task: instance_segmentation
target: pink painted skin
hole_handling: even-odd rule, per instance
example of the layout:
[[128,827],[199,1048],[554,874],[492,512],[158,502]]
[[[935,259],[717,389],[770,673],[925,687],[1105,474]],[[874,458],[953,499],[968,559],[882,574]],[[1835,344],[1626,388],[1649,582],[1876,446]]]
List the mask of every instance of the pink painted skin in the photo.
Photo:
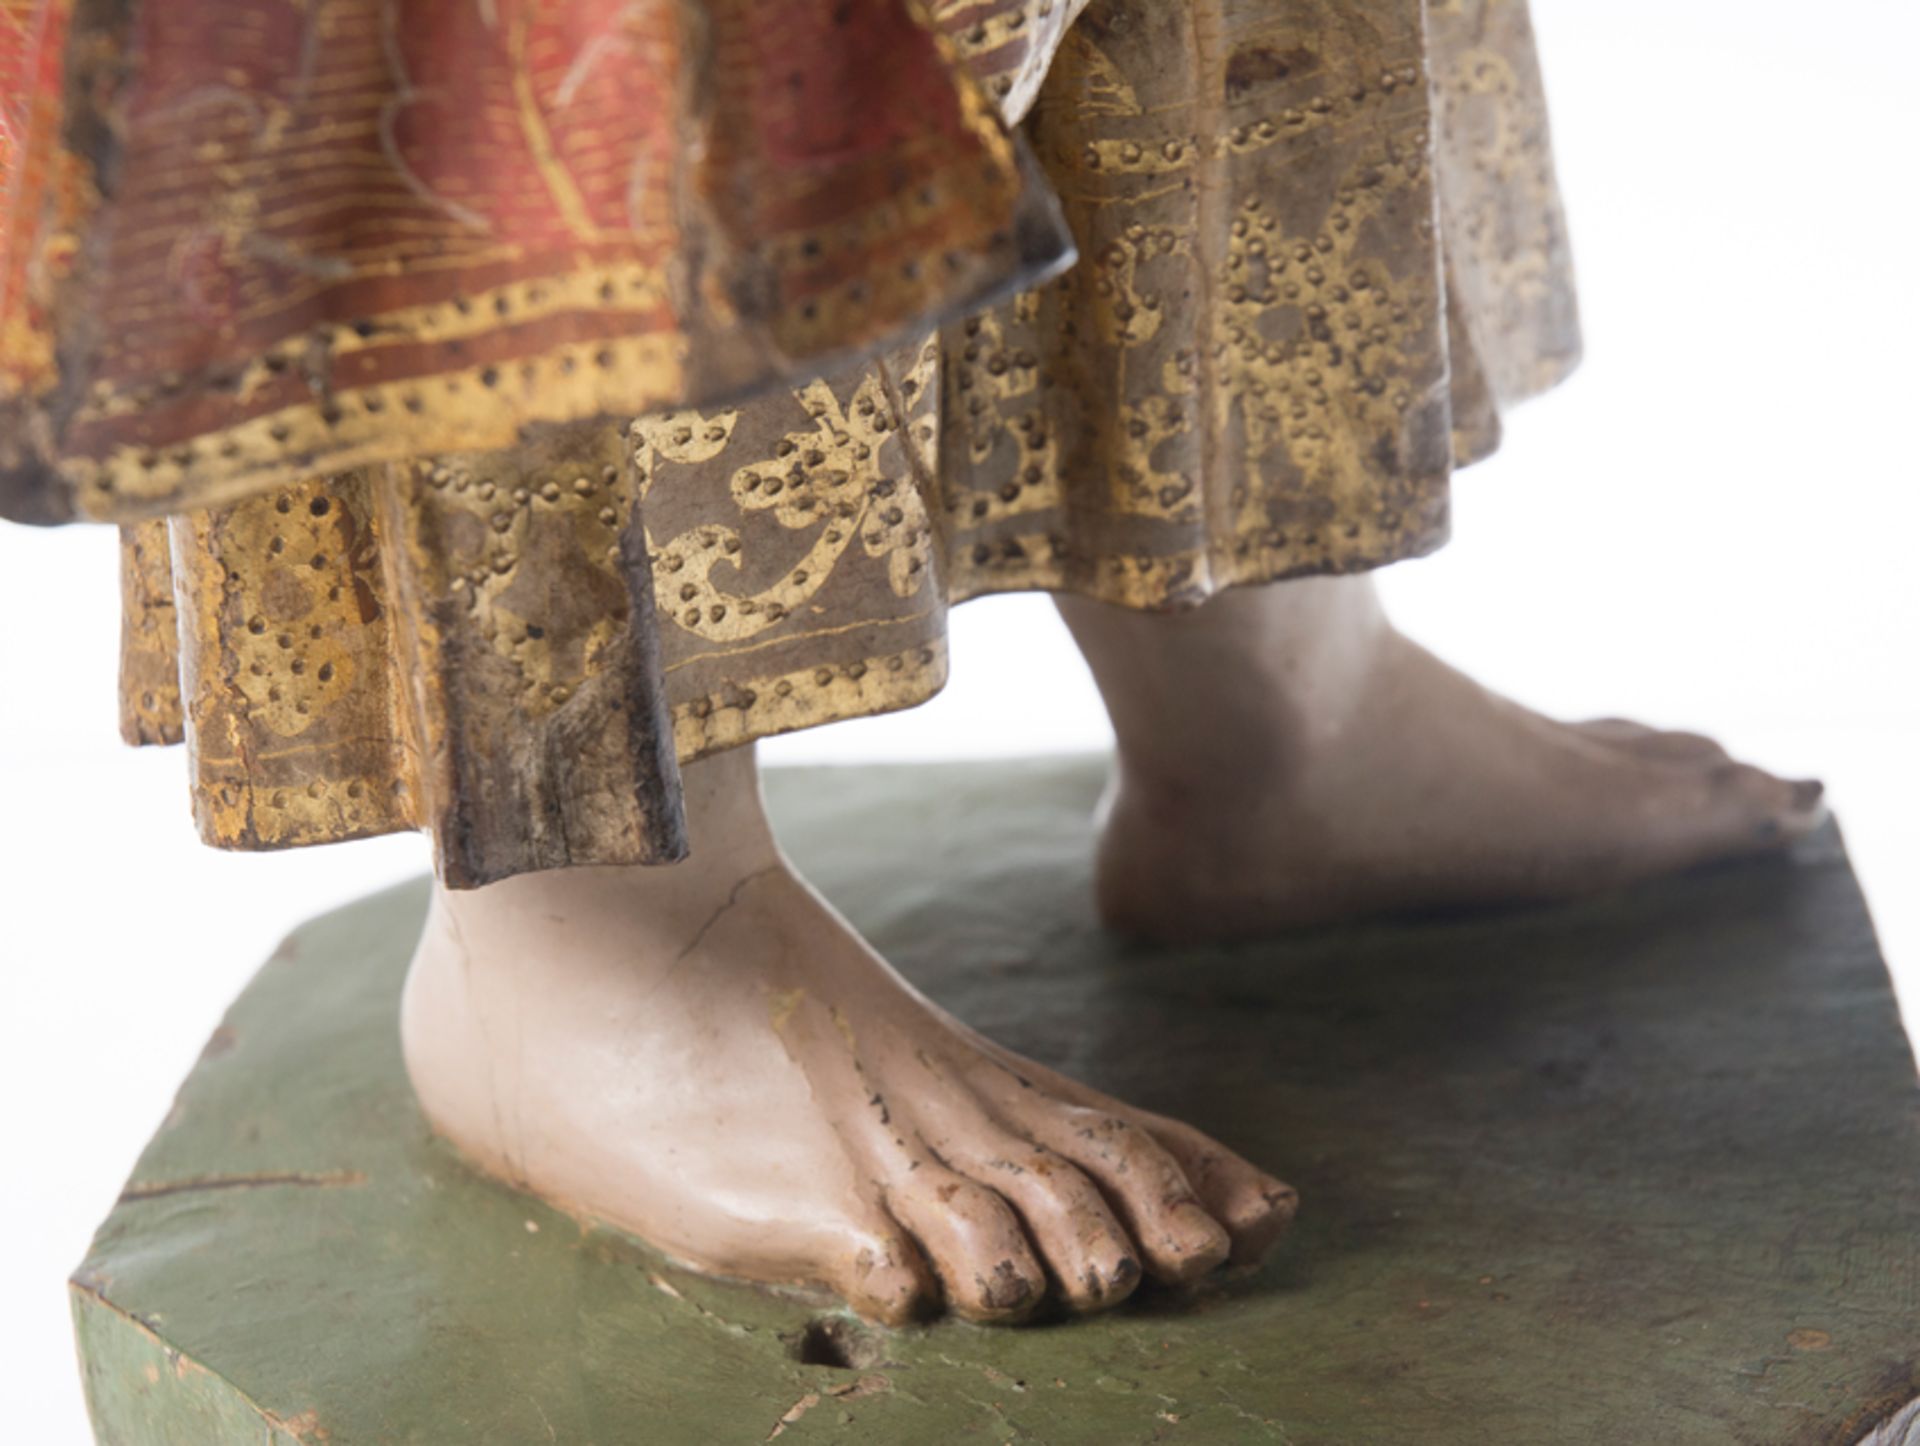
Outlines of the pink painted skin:
[[1158,617],[1066,598],[1059,607],[1091,665],[1116,730],[1118,766],[1103,812],[1096,885],[1108,925],[1146,939],[1187,942],[1257,937],[1294,928],[1412,911],[1567,899],[1711,861],[1778,850],[1817,827],[1825,816],[1820,783],[1787,781],[1733,760],[1711,739],[1611,719],[1570,725],[1544,717],[1488,691],[1394,630],[1369,576],[1307,580],[1225,593],[1194,612]]
[[[1051,1300],[1074,1312],[1115,1306],[1146,1277],[1173,1284],[1264,1255],[1294,1216],[1294,1191],[1186,1125],[1132,1109],[989,1043],[915,992],[793,871],[764,817],[752,751],[742,748],[685,770],[694,856],[670,868],[580,868],[519,877],[475,892],[439,892],[407,984],[402,1023],[407,1064],[428,1119],[480,1169],[582,1215],[623,1227],[693,1267],[756,1281],[826,1285],[871,1319],[897,1324],[943,1309],[976,1321],[1019,1322]],[[1777,847],[1819,822],[1818,792],[1733,763],[1709,740],[1618,723],[1558,725],[1489,694],[1394,633],[1365,578],[1248,589],[1174,618],[1061,601],[1113,714],[1121,759],[1099,846],[1100,901],[1111,924],[1158,939],[1248,935],[1404,907],[1567,896],[1721,856]]]
[[752,752],[741,748],[685,770],[694,855],[673,868],[579,868],[517,878],[471,893],[438,895],[403,1000],[403,1038],[410,1071],[429,1120],[483,1170],[576,1212],[626,1228],[673,1256],[709,1271],[761,1281],[824,1283],[866,1316],[894,1324],[945,1306],[981,1322],[1022,1320],[1052,1294],[1069,1309],[1094,1310],[1123,1300],[1144,1276],[1186,1281],[1237,1254],[1256,1259],[1292,1216],[1293,1192],[1182,1125],[1134,1112],[990,1045],[914,991],[799,878],[779,852],[762,810]]

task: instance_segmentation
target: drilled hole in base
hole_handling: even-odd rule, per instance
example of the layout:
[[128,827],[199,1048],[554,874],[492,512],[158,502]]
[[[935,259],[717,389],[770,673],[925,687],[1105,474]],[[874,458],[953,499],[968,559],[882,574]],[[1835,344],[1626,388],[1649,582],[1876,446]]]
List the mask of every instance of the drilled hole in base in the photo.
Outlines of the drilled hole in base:
[[838,1317],[822,1317],[809,1322],[792,1341],[793,1354],[801,1364],[851,1370],[873,1367],[882,1357],[882,1347],[879,1339],[853,1321]]

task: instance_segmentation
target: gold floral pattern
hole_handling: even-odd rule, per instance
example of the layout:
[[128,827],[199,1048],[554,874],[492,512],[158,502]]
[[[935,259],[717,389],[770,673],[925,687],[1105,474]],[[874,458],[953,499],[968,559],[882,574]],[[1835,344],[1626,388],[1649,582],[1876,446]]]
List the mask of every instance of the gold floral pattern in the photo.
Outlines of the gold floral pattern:
[[[945,681],[945,611],[966,597],[1014,589],[1066,590],[1137,608],[1192,607],[1224,587],[1372,567],[1427,551],[1444,540],[1449,472],[1496,444],[1500,408],[1560,379],[1578,358],[1577,321],[1526,11],[1520,0],[1185,0],[947,0],[930,11],[991,96],[1017,116],[1081,249],[1078,268],[878,360],[729,408],[669,410],[620,428],[580,425],[527,432],[518,446],[386,465],[171,522],[183,680],[205,833],[217,843],[257,847],[406,826],[432,830],[447,881],[465,887],[533,867],[672,859],[682,850],[676,764],[782,731],[917,704]],[[164,616],[149,524],[130,536],[127,714],[134,737],[169,738]]]

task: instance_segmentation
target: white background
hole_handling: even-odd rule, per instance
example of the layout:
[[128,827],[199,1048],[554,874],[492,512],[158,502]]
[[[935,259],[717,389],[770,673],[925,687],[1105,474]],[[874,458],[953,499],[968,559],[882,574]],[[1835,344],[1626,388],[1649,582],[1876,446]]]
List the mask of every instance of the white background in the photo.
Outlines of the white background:
[[[1439,558],[1389,569],[1383,584],[1402,626],[1491,685],[1565,717],[1617,713],[1708,729],[1759,763],[1827,779],[1910,1009],[1920,1011],[1920,767],[1920,612],[1915,261],[1918,19],[1912,0],[1535,0],[1587,317],[1588,363],[1569,386],[1511,418],[1504,451],[1458,481],[1455,541]],[[409,837],[272,856],[218,855],[195,842],[179,752],[124,749],[115,738],[116,560],[108,531],[0,532],[0,1346],[8,1438],[41,1446],[87,1441],[62,1284],[226,1003],[295,921],[426,867],[424,844]],[[953,619],[954,684],[916,713],[813,731],[766,747],[769,761],[909,758],[1101,747],[1107,730],[1092,687],[1044,598],[972,603]]]

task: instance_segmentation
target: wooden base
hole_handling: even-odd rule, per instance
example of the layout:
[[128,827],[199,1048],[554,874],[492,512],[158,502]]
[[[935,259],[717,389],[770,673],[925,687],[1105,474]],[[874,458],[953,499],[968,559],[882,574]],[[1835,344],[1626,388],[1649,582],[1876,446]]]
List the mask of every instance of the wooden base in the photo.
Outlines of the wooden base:
[[74,1280],[74,1308],[96,1430],[113,1446],[626,1446],[630,1443],[1038,1441],[1052,1443],[1845,1443],[1890,1433],[1920,1387],[1920,1093],[1864,905],[1831,830],[1786,860],[1708,873],[1569,908],[1325,933],[1234,950],[1146,953],[1101,936],[1087,902],[1088,819],[1100,766],[1053,762],[776,774],[770,784],[784,836],[805,869],[909,976],[986,1033],[1117,1094],[1190,1119],[1293,1181],[1305,1198],[1296,1232],[1266,1269],[1182,1296],[1144,1295],[1113,1317],[1016,1330],[873,1331],[821,1301],[705,1279],[473,1176],[426,1132],[401,1072],[394,1006],[427,891],[414,883],[307,924],[276,953],[221,1025]]

